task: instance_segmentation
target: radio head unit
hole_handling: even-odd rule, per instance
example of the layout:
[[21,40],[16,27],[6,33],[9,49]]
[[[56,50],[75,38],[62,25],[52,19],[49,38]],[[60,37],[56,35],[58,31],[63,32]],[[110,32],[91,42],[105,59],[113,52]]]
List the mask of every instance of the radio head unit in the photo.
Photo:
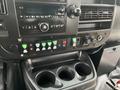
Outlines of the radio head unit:
[[[72,27],[77,31],[77,27],[75,28],[75,26],[79,24],[77,22],[78,17],[80,14],[80,4],[78,5],[74,5],[76,4],[69,5],[67,4],[67,0],[62,0],[62,2],[57,0],[56,1],[58,2],[54,2],[48,1],[49,2],[43,1],[45,2],[41,1],[37,2],[37,1],[32,2],[28,1],[27,2],[21,1],[22,2],[17,2],[17,0],[16,1],[16,9],[18,21],[19,28],[20,34],[21,36],[32,35],[40,35],[57,34],[61,35],[70,34],[72,34],[76,32],[71,29],[73,28],[67,28],[70,26]],[[69,23],[70,21],[71,23],[71,24]]]
[[54,4],[38,3],[16,3],[17,13],[18,20],[20,33],[22,36],[27,35],[40,34],[38,35],[42,34],[57,33],[64,33],[66,29],[66,25],[67,15],[65,11],[66,7],[66,3],[62,4]]

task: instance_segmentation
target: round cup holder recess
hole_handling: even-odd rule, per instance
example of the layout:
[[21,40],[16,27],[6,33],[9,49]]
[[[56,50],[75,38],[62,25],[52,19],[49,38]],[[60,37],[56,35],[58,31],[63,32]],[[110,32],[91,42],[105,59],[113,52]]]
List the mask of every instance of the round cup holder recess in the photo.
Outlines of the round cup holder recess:
[[43,71],[39,73],[36,75],[36,81],[39,86],[45,88],[54,86],[56,79],[55,75],[53,75],[55,74],[50,71]]
[[60,67],[57,72],[58,76],[61,80],[68,81],[70,81],[74,79],[75,75],[75,74],[74,70],[69,67],[65,66],[61,67]]
[[79,79],[83,79],[87,76],[91,74],[92,70],[91,72],[91,68],[88,64],[84,63],[78,63],[76,64],[75,65],[75,70],[79,76]]

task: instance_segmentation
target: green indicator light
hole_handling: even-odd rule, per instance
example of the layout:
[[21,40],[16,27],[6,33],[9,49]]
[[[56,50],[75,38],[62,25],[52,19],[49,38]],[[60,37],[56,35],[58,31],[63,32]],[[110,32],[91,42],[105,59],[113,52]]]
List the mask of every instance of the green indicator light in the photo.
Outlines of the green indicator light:
[[48,42],[48,46],[51,46],[52,44],[52,42]]
[[77,42],[77,38],[72,38],[73,42]]
[[53,41],[53,44],[56,45],[57,45],[57,40]]
[[27,44],[22,44],[22,48],[25,49],[28,47]]
[[42,46],[45,47],[46,45],[46,43],[42,43]]

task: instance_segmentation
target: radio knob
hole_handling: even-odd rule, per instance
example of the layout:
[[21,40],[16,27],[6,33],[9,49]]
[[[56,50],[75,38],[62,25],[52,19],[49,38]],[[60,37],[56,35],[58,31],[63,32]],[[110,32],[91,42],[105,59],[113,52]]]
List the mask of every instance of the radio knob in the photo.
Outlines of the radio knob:
[[60,8],[59,11],[60,13],[64,13],[65,12],[65,8]]
[[67,10],[67,13],[70,18],[78,17],[81,13],[81,9],[75,5],[70,5]]
[[39,29],[43,32],[47,32],[49,29],[49,24],[47,23],[39,23],[41,24],[37,24],[39,25]]

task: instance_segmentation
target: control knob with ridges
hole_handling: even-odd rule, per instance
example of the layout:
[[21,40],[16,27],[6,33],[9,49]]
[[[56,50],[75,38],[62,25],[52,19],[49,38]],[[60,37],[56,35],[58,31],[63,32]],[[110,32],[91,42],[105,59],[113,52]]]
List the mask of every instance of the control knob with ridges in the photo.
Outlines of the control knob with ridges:
[[47,23],[39,23],[38,25],[40,30],[42,31],[40,32],[47,32],[49,29],[49,24]]
[[81,12],[81,9],[75,5],[70,5],[67,9],[67,13],[70,18],[72,18],[80,16]]

